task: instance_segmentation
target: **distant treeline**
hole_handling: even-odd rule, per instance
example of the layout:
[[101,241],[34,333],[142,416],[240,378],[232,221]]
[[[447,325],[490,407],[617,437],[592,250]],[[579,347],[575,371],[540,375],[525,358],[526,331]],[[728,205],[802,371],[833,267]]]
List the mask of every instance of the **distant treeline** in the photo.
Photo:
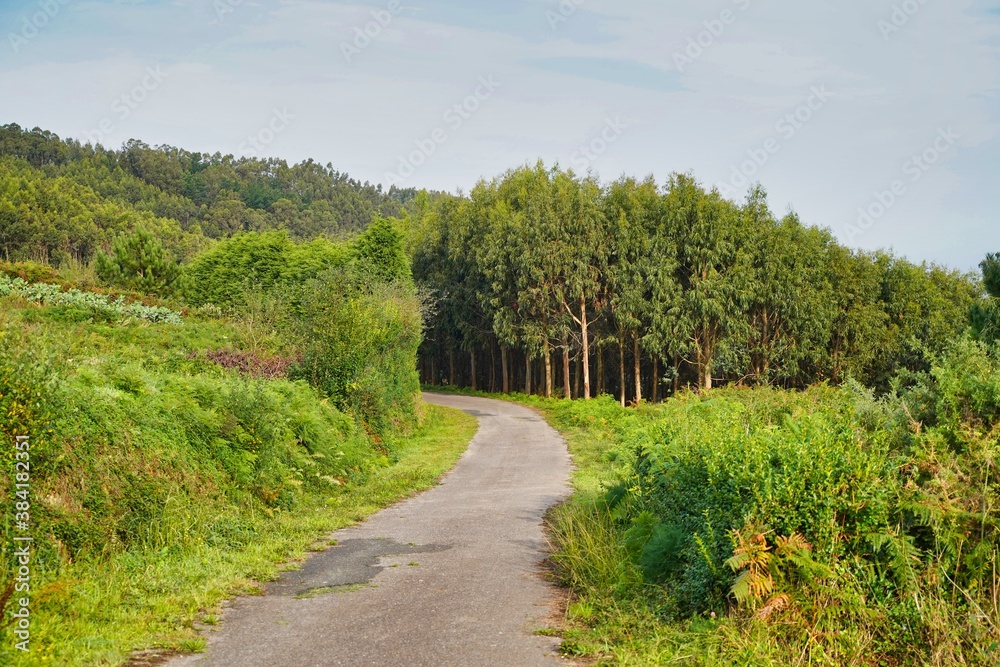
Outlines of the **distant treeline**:
[[411,245],[415,280],[437,298],[420,357],[423,382],[579,398],[613,392],[623,402],[659,398],[686,385],[706,389],[720,383],[801,387],[824,380],[839,384],[849,378],[884,389],[902,372],[926,371],[932,353],[968,328],[970,308],[982,299],[979,279],[935,265],[918,265],[884,252],[862,252],[839,245],[830,231],[805,225],[793,212],[778,219],[769,209],[764,190],[756,188],[739,204],[701,187],[690,175],[672,175],[662,187],[656,181],[625,178],[610,184],[540,165],[516,169],[477,185],[468,197],[420,196],[413,205]]
[[83,144],[37,128],[29,131],[13,124],[0,127],[0,258],[8,261],[31,260],[58,265],[73,261],[87,264],[101,248],[107,250],[117,235],[143,226],[157,235],[177,261],[188,259],[214,240],[247,231],[286,230],[293,239],[338,238],[364,230],[376,216],[400,216],[404,204],[413,199],[416,192],[361,183],[332,168],[309,161],[290,166],[284,160],[243,158],[217,153],[209,155],[166,146],[151,147],[134,139],[117,150]]

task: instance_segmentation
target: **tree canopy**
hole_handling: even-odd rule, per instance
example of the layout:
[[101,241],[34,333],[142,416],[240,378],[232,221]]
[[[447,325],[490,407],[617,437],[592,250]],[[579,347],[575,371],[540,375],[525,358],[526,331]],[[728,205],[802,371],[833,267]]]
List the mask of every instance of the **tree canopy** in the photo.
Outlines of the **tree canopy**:
[[346,174],[310,160],[290,166],[283,160],[234,157],[217,153],[211,155],[131,140],[117,150],[66,140],[38,128],[28,131],[13,124],[0,127],[0,252],[5,260],[33,260],[56,264],[72,260],[88,263],[100,249],[108,250],[116,236],[142,226],[159,236],[173,259],[189,259],[211,241],[250,231],[285,231],[293,240],[309,240],[320,237],[341,238],[361,232],[377,217],[399,216],[417,192],[356,181]]

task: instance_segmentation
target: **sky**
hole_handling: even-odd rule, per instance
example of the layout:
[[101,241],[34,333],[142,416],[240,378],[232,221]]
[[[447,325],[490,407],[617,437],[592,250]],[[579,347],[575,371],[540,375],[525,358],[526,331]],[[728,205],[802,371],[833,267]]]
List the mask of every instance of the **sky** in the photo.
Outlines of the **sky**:
[[316,161],[372,183],[467,193],[478,180],[539,159],[610,181],[626,175],[666,182],[672,172],[686,172],[738,202],[753,182],[762,184],[777,215],[793,210],[808,224],[826,227],[851,248],[891,250],[910,259],[972,271],[987,252],[1000,251],[1000,1],[966,0],[495,0],[375,0],[363,3],[326,0],[0,0],[0,120],[116,148],[131,138],[203,152]]

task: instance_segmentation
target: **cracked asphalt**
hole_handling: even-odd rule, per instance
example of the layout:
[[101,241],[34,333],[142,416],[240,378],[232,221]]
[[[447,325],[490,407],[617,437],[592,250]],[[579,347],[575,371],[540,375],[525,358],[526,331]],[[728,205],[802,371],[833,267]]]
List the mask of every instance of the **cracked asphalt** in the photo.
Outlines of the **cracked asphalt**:
[[464,455],[439,486],[380,512],[363,523],[332,534],[337,546],[313,556],[299,569],[266,586],[264,596],[239,598],[226,606],[219,629],[208,632],[208,648],[204,654],[180,656],[167,663],[169,667],[324,667],[328,666],[429,667],[539,667],[571,664],[557,655],[559,639],[537,635],[556,606],[556,590],[542,579],[541,567],[546,545],[541,523],[546,510],[569,494],[570,459],[562,438],[533,411],[509,403],[480,398],[425,394],[426,401],[461,409],[478,417],[481,427]]

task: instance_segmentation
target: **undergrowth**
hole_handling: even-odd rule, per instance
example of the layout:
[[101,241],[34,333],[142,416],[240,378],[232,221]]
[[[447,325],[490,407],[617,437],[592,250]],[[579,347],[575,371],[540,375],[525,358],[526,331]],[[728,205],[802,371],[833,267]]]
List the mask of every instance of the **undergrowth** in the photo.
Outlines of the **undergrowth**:
[[614,665],[996,665],[1000,660],[1000,579],[997,574],[999,478],[996,467],[1000,429],[1000,364],[995,351],[962,339],[937,361],[931,373],[899,379],[893,395],[878,400],[861,387],[815,387],[807,391],[723,389],[703,395],[682,394],[661,405],[622,409],[609,397],[582,403],[518,397],[543,409],[568,440],[577,465],[574,497],[549,516],[556,549],[552,558],[559,580],[574,592],[563,631],[563,652]]
[[[192,650],[204,644],[193,628],[199,619],[215,617],[221,601],[275,576],[278,563],[296,558],[326,534],[431,484],[455,462],[475,430],[475,419],[443,408],[422,405],[420,425],[373,434],[360,419],[340,411],[304,380],[287,380],[279,370],[263,379],[241,367],[218,363],[220,349],[230,350],[230,356],[277,359],[287,352],[278,340],[264,340],[253,353],[240,349],[248,336],[243,324],[193,314],[177,325],[103,318],[57,306],[40,307],[13,296],[0,299],[0,437],[6,444],[27,435],[31,444],[31,651],[16,652],[10,626],[0,629],[0,665],[118,665],[135,649]],[[1,522],[2,591],[13,576],[13,516]],[[14,446],[3,446],[0,495],[14,498]]]

